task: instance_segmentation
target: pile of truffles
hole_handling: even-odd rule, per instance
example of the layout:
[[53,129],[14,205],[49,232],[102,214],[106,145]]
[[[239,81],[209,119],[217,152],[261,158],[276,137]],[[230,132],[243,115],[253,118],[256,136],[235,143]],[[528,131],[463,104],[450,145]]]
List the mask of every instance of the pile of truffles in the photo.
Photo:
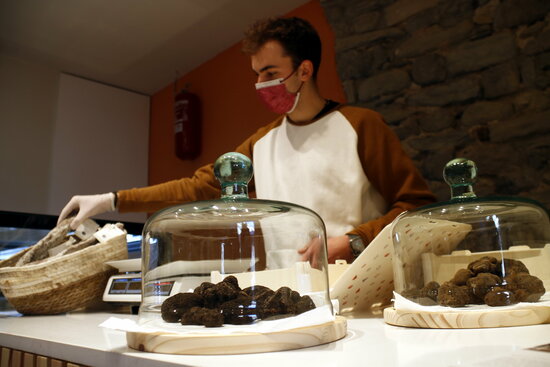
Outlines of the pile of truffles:
[[239,287],[238,280],[233,276],[228,276],[223,281],[216,284],[205,282],[195,288],[193,293],[179,293],[166,299],[161,306],[161,314],[164,321],[172,323],[180,323],[184,325],[203,325],[207,327],[218,327],[224,324],[250,324],[259,319],[266,319],[283,315],[288,316],[300,314],[316,308],[310,296],[303,296],[287,287],[282,287],[275,291],[265,286],[257,285],[243,289]]
[[520,302],[537,302],[545,292],[543,282],[538,278],[530,274],[526,266],[520,260],[506,259],[500,261],[493,257],[485,256],[469,264],[466,269],[459,269],[452,279],[442,284],[433,281],[428,283],[421,289],[414,289],[403,292],[403,296],[423,304],[436,304],[452,307],[462,307],[468,304],[486,304],[490,306],[501,306],[510,305]]

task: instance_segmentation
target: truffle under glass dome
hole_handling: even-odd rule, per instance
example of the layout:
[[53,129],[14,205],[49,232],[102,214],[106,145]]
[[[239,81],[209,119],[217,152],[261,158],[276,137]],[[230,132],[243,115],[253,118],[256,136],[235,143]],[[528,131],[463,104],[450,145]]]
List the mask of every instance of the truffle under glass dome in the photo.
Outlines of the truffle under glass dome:
[[[164,209],[151,216],[144,226],[142,250],[143,297],[139,312],[139,324],[154,323],[160,325],[169,323],[191,325],[220,326],[224,324],[250,324],[262,321],[300,315],[314,309],[331,317],[334,315],[328,292],[328,280],[325,226],[320,217],[309,209],[289,203],[265,200],[249,199],[247,184],[252,177],[252,165],[247,157],[238,153],[227,153],[216,160],[214,172],[221,184],[222,196],[219,200],[193,202]],[[310,258],[304,260],[298,250],[307,245],[313,245]],[[209,314],[217,320],[211,320],[201,314]],[[185,304],[169,305],[177,300]]]
[[514,197],[499,197],[477,198],[472,188],[477,172],[475,164],[467,159],[459,158],[448,163],[444,170],[444,179],[451,187],[452,197],[450,201],[422,207],[402,214],[395,222],[392,232],[394,247],[394,277],[395,291],[407,299],[423,306],[435,305],[458,308],[507,306],[522,302],[541,302],[546,300],[545,292],[550,289],[550,224],[547,210],[540,204],[532,200]]

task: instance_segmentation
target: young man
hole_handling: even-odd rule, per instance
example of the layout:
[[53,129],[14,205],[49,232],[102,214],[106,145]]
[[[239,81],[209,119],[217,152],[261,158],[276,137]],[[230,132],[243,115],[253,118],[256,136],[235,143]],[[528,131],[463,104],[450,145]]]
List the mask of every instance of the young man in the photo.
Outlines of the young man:
[[[321,97],[316,80],[321,58],[321,43],[317,33],[309,23],[299,18],[273,18],[256,22],[245,34],[242,51],[250,55],[252,68],[258,75],[256,89],[261,100],[272,110],[282,115],[256,132],[235,150],[251,158],[254,166],[254,178],[249,191],[255,191],[258,198],[292,202],[314,210],[323,218],[327,229],[329,263],[341,258],[352,261],[377,234],[401,212],[436,201],[420,174],[403,150],[398,139],[378,113],[367,109],[341,105]],[[190,201],[220,198],[220,187],[213,173],[212,164],[196,170],[194,176],[153,186],[98,195],[73,197],[60,214],[60,221],[75,210],[79,210],[71,225],[74,229],[85,218],[117,208],[120,212],[139,211],[152,212],[168,206]],[[312,258],[315,246],[308,244],[296,248],[304,261]]]

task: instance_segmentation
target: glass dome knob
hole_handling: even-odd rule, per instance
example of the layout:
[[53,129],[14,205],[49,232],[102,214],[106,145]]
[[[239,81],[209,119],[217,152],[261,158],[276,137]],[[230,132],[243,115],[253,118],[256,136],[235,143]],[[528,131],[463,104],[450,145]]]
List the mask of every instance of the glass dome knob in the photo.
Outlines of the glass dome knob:
[[458,200],[466,198],[472,198],[476,196],[473,190],[473,185],[477,178],[477,168],[474,162],[465,158],[457,158],[448,162],[444,168],[443,173],[444,180],[451,187],[451,200]]
[[248,198],[248,183],[251,179],[253,175],[253,169],[251,160],[245,155],[235,152],[229,152],[219,157],[214,164],[214,173],[221,185],[221,198],[225,199]]

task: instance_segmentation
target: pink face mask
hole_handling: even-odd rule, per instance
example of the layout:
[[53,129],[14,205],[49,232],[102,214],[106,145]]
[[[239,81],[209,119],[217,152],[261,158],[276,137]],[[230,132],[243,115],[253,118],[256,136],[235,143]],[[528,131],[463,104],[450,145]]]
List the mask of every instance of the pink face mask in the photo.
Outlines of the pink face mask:
[[292,93],[288,92],[284,83],[284,81],[294,74],[294,72],[285,78],[281,78],[255,84],[257,94],[265,105],[272,111],[278,114],[291,113],[298,103],[300,92]]

